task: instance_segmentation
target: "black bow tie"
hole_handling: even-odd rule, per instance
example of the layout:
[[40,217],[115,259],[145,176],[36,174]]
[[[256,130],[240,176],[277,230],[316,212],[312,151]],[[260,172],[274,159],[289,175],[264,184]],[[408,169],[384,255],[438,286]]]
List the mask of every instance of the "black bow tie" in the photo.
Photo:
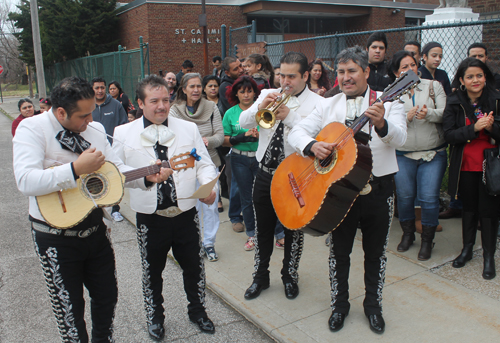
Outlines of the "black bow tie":
[[63,149],[64,149],[80,154],[84,151],[90,148],[91,144],[83,138],[80,134],[72,132],[66,129],[64,129],[57,134],[55,138],[59,141]]

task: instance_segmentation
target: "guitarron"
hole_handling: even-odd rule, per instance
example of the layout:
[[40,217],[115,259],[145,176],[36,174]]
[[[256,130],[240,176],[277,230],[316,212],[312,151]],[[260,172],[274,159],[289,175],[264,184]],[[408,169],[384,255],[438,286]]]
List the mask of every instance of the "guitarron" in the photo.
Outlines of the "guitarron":
[[[278,167],[273,177],[271,185],[271,199],[278,218],[285,227],[292,230],[302,229],[314,235],[324,235],[337,228],[349,211],[356,198],[367,184],[372,170],[372,159],[371,150],[368,145],[357,140],[356,133],[370,120],[363,113],[350,127],[346,127],[343,123],[335,122],[329,124],[322,129],[316,137],[317,141],[333,142],[337,144],[330,156],[323,160],[312,157],[303,157],[297,153],[288,156]],[[398,99],[419,83],[419,77],[410,70],[403,74],[392,84],[385,89],[383,93],[375,102],[384,102]]]

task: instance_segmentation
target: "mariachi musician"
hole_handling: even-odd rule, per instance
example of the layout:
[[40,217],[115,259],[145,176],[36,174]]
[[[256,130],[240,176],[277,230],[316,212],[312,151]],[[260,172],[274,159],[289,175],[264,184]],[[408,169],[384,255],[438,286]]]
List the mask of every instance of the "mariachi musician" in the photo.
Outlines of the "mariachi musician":
[[335,144],[313,140],[321,129],[331,122],[340,122],[350,126],[356,118],[364,113],[372,121],[361,130],[372,135],[369,143],[373,156],[373,168],[369,183],[357,198],[342,223],[331,233],[329,262],[330,272],[332,314],[329,320],[329,329],[334,332],[341,329],[350,309],[348,289],[348,282],[350,263],[350,255],[359,222],[361,228],[363,248],[365,255],[365,272],[364,276],[366,293],[363,304],[365,314],[368,318],[371,330],[380,334],[384,332],[385,324],[382,314],[382,291],[384,283],[387,258],[385,254],[388,240],[388,235],[393,216],[394,206],[393,175],[398,171],[395,148],[402,146],[406,140],[406,119],[402,104],[395,102],[382,104],[381,101],[370,106],[381,94],[370,89],[367,83],[370,71],[366,51],[358,46],[343,50],[337,56],[337,70],[340,89],[344,92],[331,98],[324,99],[309,116],[295,126],[289,136],[289,144],[304,156],[313,156],[324,160],[334,149]]
[[[260,127],[259,142],[256,158],[259,162],[259,167],[254,184],[253,199],[256,217],[256,233],[257,247],[255,251],[255,271],[253,275],[253,284],[245,291],[245,298],[249,300],[258,297],[263,289],[268,289],[270,282],[269,264],[274,244],[274,231],[278,220],[271,201],[270,192],[270,187],[274,172],[283,159],[294,151],[288,143],[288,133],[297,123],[308,115],[322,98],[318,95],[309,90],[306,83],[309,75],[307,57],[301,53],[295,52],[289,52],[280,58],[281,70],[280,78],[283,89],[288,88],[286,92],[290,96],[286,104],[281,105],[275,112],[276,124],[269,128]],[[295,299],[299,292],[297,271],[303,245],[303,231],[292,231],[285,229],[285,254],[281,273],[287,299]],[[284,95],[273,89],[263,90],[254,104],[240,115],[240,124],[242,128],[248,129],[256,127],[256,117],[257,112],[276,102],[277,98]]]

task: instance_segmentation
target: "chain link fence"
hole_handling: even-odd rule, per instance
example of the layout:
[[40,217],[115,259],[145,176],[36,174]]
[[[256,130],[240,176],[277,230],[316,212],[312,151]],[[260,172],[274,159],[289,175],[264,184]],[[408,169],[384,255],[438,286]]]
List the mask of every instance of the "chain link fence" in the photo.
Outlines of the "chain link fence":
[[108,85],[112,81],[118,81],[120,84],[125,94],[129,96],[131,102],[135,102],[135,86],[144,78],[145,73],[149,74],[149,47],[146,42],[145,44],[141,44],[141,48],[128,50],[123,50],[119,47],[121,51],[90,56],[67,61],[45,68],[46,87],[48,92],[63,79],[70,76],[78,76],[90,81],[95,77],[102,77]]
[[256,43],[256,23],[254,19],[251,25],[243,26],[244,27],[235,28],[229,27],[229,51],[228,56],[236,57],[237,51],[237,46],[240,44]]
[[[488,48],[489,64],[492,72],[500,72],[500,19],[492,19],[470,22],[462,22],[458,23],[412,27],[393,29],[377,30],[377,32],[383,32],[387,35],[388,47],[387,55],[389,59],[396,51],[402,50],[405,42],[412,40],[420,42],[422,46],[431,41],[437,41],[443,45],[443,58],[439,68],[444,69],[452,80],[459,64],[467,55],[467,49],[473,42],[484,42]],[[278,64],[281,56],[286,52],[295,51],[304,53],[310,61],[320,57],[328,66],[333,68],[336,55],[345,48],[357,45],[365,47],[369,36],[375,31],[343,33],[278,42],[267,42],[267,53],[273,65]],[[330,75],[332,80],[334,79],[334,75]]]

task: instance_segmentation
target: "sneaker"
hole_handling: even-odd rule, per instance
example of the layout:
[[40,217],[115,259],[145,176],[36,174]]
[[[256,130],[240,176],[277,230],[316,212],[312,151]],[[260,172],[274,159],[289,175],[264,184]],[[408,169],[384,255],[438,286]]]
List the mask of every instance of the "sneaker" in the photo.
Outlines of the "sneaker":
[[245,229],[243,223],[239,222],[235,223],[232,223],[232,227],[234,231],[239,233],[245,231]]
[[284,249],[284,239],[282,239],[283,241],[283,243],[280,242],[280,240],[276,240],[275,247],[278,249]]
[[120,222],[124,220],[124,217],[118,212],[113,212],[111,215],[115,222]]
[[244,248],[246,251],[250,251],[254,249],[255,247],[254,237],[248,237],[248,238],[244,246]]
[[214,248],[215,247],[205,247],[204,249],[207,256],[209,262],[213,262],[218,261],[218,256]]

